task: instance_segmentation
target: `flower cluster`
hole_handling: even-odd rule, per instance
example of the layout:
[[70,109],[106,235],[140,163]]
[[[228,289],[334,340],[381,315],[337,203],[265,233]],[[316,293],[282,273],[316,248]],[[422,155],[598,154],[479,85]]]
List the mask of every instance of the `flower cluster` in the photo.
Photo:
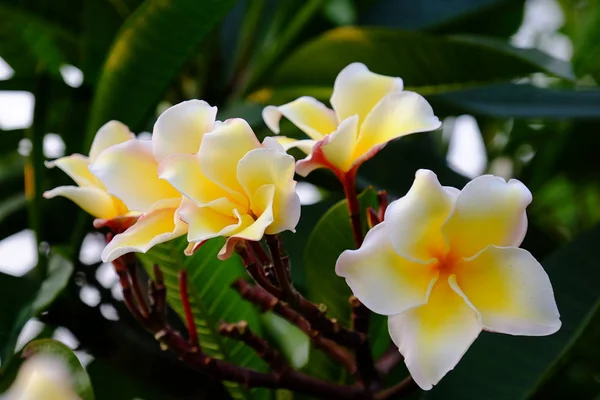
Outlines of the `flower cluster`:
[[[88,157],[73,155],[48,163],[65,171],[78,186],[61,186],[45,193],[45,197],[66,196],[101,221],[128,218],[136,222],[115,236],[105,248],[101,259],[110,262],[129,252],[145,252],[155,245],[186,234],[189,245],[185,254],[190,254],[205,241],[219,236],[228,238],[218,257],[229,258],[238,240],[260,241],[264,235],[295,229],[300,217],[300,202],[295,190],[294,172],[304,176],[317,168],[330,168],[342,182],[351,207],[358,207],[353,181],[358,167],[396,137],[438,129],[442,125],[425,99],[416,93],[404,91],[402,79],[375,74],[357,62],[344,68],[335,80],[330,108],[313,98],[303,97],[285,105],[266,107],[263,112],[264,123],[274,132],[279,134],[279,121],[283,115],[311,138],[303,140],[267,137],[261,143],[244,119],[216,120],[217,109],[200,100],[185,101],[168,109],[158,118],[149,141],[137,138],[120,122],[110,121],[98,131]],[[416,383],[427,391],[455,366],[482,330],[517,335],[549,335],[560,328],[559,315],[547,274],[530,253],[519,248],[528,227],[525,209],[533,198],[524,184],[488,175],[474,179],[461,190],[442,186],[433,172],[420,169],[408,194],[390,204],[382,221],[370,230],[359,249],[342,252],[335,267],[338,275],[345,278],[354,295],[373,312],[389,316],[389,331]],[[309,154],[296,163],[286,150],[295,146]],[[352,214],[358,244],[363,240],[359,221]]]

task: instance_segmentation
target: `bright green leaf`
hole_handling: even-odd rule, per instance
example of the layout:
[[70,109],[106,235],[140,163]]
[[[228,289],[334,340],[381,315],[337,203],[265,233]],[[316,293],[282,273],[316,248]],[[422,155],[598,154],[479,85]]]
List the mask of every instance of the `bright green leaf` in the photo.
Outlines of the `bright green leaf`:
[[264,326],[265,334],[266,338],[272,343],[276,344],[284,357],[293,368],[299,369],[305,366],[308,361],[310,346],[310,340],[307,335],[294,325],[273,313],[268,312],[261,315]]

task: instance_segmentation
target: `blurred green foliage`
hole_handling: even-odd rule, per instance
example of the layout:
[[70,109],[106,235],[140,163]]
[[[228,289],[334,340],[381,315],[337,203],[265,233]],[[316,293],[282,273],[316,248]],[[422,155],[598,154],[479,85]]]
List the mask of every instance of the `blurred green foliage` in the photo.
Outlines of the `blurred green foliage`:
[[[554,398],[597,399],[600,394],[600,326],[597,246],[600,217],[600,89],[600,3],[595,0],[547,1],[561,9],[565,20],[558,32],[572,43],[572,61],[560,60],[540,50],[516,48],[511,39],[523,23],[525,0],[116,0],[0,0],[0,56],[14,69],[12,78],[0,82],[0,91],[28,91],[36,97],[33,125],[25,130],[0,131],[0,239],[29,228],[34,229],[40,252],[38,266],[23,278],[0,274],[0,312],[0,389],[8,387],[20,356],[12,357],[17,335],[28,318],[37,315],[49,328],[66,327],[76,336],[80,347],[95,357],[88,369],[97,399],[169,399],[228,398],[221,384],[194,373],[158,347],[95,276],[100,264],[84,265],[78,257],[84,236],[91,231],[91,219],[66,200],[41,201],[41,192],[69,181],[60,171],[44,169],[43,138],[49,132],[60,134],[68,153],[86,153],[97,128],[110,119],[120,119],[136,132],[149,131],[163,107],[191,98],[201,98],[219,107],[219,118],[245,117],[260,136],[269,134],[259,115],[264,105],[287,101],[304,94],[328,100],[335,74],[349,62],[362,61],[373,71],[403,77],[406,87],[425,95],[450,131],[455,115],[474,115],[487,153],[486,171],[521,179],[535,195],[529,211],[530,227],[524,246],[543,262],[554,284],[564,325],[557,335],[542,339],[482,337],[458,367],[428,397],[451,399],[543,399]],[[283,235],[292,259],[294,279],[311,299],[330,302],[332,311],[339,307],[336,277],[314,274],[347,246],[342,231],[337,241],[326,228],[331,225],[344,229],[344,215],[324,212],[341,196],[341,188],[329,173],[318,171],[308,179],[326,195],[317,205],[305,206],[297,234]],[[448,136],[435,132],[412,136],[393,143],[360,169],[359,186],[387,189],[394,198],[404,195],[419,167],[435,170],[443,184],[461,187],[468,180],[447,165]],[[217,267],[213,248],[205,248],[214,261],[201,265],[197,256],[181,262],[164,248],[149,254],[145,264],[157,261],[172,274],[183,265],[198,271],[192,288],[198,318],[206,337],[213,335],[223,301],[239,303],[234,312],[256,321],[257,329],[273,335],[268,321],[224,287],[240,270]],[[317,370],[330,379],[345,379],[338,366],[321,364],[321,356],[311,350],[307,371]],[[226,358],[253,364],[252,354],[219,342],[216,350]],[[61,66],[74,65],[83,72],[83,85],[74,88],[62,81]],[[81,288],[92,285],[100,292],[101,303],[91,307],[80,300]],[[113,305],[119,314],[119,321],[105,319],[100,311],[101,305]],[[248,393],[229,386],[231,396],[272,397],[265,390]],[[26,158],[17,153],[18,142],[27,137],[33,148]],[[171,284],[172,325],[178,326],[175,285]],[[293,354],[293,343],[277,343],[289,357],[303,359],[304,353]],[[283,134],[299,135],[289,124],[282,124]],[[539,33],[533,44],[548,40]],[[385,342],[385,330],[374,335]]]

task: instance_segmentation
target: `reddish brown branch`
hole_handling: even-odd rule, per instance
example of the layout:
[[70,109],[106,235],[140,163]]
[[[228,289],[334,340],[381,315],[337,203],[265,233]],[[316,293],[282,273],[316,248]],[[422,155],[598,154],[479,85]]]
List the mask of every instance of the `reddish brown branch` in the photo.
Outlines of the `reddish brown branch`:
[[193,348],[199,349],[199,341],[196,329],[193,313],[192,311],[188,293],[187,272],[186,270],[180,270],[179,273],[179,286],[182,304],[186,322],[189,338],[190,343]]
[[380,222],[384,220],[385,213],[389,204],[389,197],[387,191],[383,190],[379,191],[378,190],[377,197],[379,206],[378,211],[378,218]]
[[271,258],[276,278],[282,293],[283,299],[291,304],[295,308],[297,307],[300,301],[300,295],[294,287],[290,279],[289,260],[285,254],[284,254],[279,236],[275,235],[265,235],[268,248],[271,254]]
[[385,389],[379,392],[374,396],[375,400],[387,400],[393,398],[400,398],[400,397],[408,394],[413,391],[418,389],[418,387],[414,381],[411,376],[409,376],[391,388]]
[[343,188],[344,193],[347,200],[350,219],[352,231],[356,247],[357,248],[361,246],[363,239],[363,235],[361,221],[361,215],[360,206],[357,195],[355,182],[356,180],[356,167],[346,173],[338,176]]
[[235,324],[233,324],[222,322],[219,327],[219,333],[225,336],[241,341],[250,347],[272,368],[273,372],[280,376],[288,370],[289,366],[279,352],[273,349],[267,341],[253,333],[248,326],[247,321],[242,321]]
[[381,357],[376,363],[376,367],[378,371],[381,375],[386,375],[390,373],[392,369],[398,365],[404,358],[395,345],[392,345]]
[[[377,389],[380,384],[380,378],[375,366],[369,341],[365,340],[361,345],[357,347],[355,352],[358,371],[358,375],[363,385],[367,388],[372,388]],[[349,300],[352,312],[352,322],[354,330],[365,335],[368,335],[370,312],[356,297],[351,296]]]

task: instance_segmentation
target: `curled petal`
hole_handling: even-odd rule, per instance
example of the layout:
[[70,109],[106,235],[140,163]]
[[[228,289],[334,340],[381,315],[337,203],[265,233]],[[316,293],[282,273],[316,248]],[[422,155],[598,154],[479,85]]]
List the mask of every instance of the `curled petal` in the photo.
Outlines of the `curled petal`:
[[416,383],[424,390],[429,390],[440,381],[445,374],[454,368],[480,333],[481,327],[477,313],[464,301],[462,297],[451,288],[446,278],[440,277],[439,281],[434,286],[427,304],[390,317],[388,321],[390,336],[404,357],[406,366]]
[[225,236],[238,229],[244,222],[252,223],[239,218],[239,212],[236,216],[232,208],[229,215],[216,211],[212,208],[208,207],[199,207],[192,202],[184,199],[178,211],[182,220],[188,224],[188,242],[197,243],[219,236]]
[[228,192],[221,187],[210,180],[203,172],[200,166],[200,162],[197,155],[185,154],[180,154],[167,157],[161,163],[158,170],[159,177],[166,180],[175,188],[185,196],[191,200],[199,207],[206,205],[216,199],[228,197]]
[[389,230],[389,236],[391,244],[397,253],[408,258],[425,262],[444,256],[448,250],[448,244],[442,232],[442,227],[452,211],[456,197],[448,192],[445,188],[441,186],[436,175],[431,171],[422,169],[417,171],[414,183],[406,195],[390,204],[386,211],[384,219]]
[[198,151],[204,134],[212,130],[214,125],[217,112],[217,108],[211,106],[203,100],[188,100],[180,103],[171,107],[161,114],[154,125],[152,142],[153,144],[153,150],[156,160],[160,162],[168,156],[178,154],[193,154]]
[[211,132],[205,135],[198,154],[202,171],[209,179],[229,192],[234,196],[238,196],[243,193],[243,189],[237,181],[237,164],[248,151],[262,147],[251,128],[245,120],[241,119],[230,119],[219,125]]
[[154,158],[149,141],[135,139],[111,147],[100,154],[95,163],[90,166],[90,170],[104,183],[108,192],[121,199],[131,211],[144,212],[148,211],[161,201],[167,199],[177,199],[182,196],[166,181],[159,178],[157,171],[158,166]]
[[[295,165],[293,157],[271,148],[254,149],[247,153],[238,164],[237,177],[250,201],[250,207],[254,215],[258,217],[262,216],[271,202],[272,209],[267,211],[273,214],[273,219],[271,223],[266,229],[266,233],[275,234],[285,230],[294,230],[300,218],[300,201],[295,189],[294,173]],[[272,202],[265,196],[266,186],[272,186],[273,195]]]
[[320,140],[326,135],[336,131],[338,123],[335,112],[317,100],[311,97],[303,96],[287,104],[277,107],[273,106],[269,106],[264,109],[262,113],[263,118],[266,124],[274,133],[279,134],[279,123],[282,116],[284,116],[311,138],[315,140]]
[[164,208],[151,211],[141,216],[136,223],[124,232],[115,236],[102,252],[101,257],[104,262],[110,262],[127,253],[134,252],[140,252],[144,253],[157,244],[165,242],[185,234],[187,227],[176,214],[176,208]]
[[517,335],[539,336],[552,334],[560,328],[559,314],[550,281],[545,271],[530,253],[523,249],[512,247],[502,248],[491,245],[470,259],[459,262],[454,270],[458,285],[481,315],[484,328],[496,332]]
[[111,219],[127,213],[127,208],[120,200],[110,195],[103,190],[98,188],[92,187],[60,186],[44,193],[43,196],[48,199],[60,196],[67,198],[72,201],[85,211],[95,217],[103,219]]
[[130,132],[129,128],[121,122],[112,120],[106,123],[98,130],[91,146],[89,155],[90,163],[93,163],[101,152],[114,145],[122,143],[135,138],[134,134]]
[[404,91],[389,94],[382,99],[366,117],[361,127],[355,152],[353,158],[358,159],[367,154],[371,148],[383,145],[392,140],[409,134],[434,130],[441,126],[440,120],[434,115],[432,107],[422,96],[413,92]]
[[485,175],[474,179],[465,186],[457,198],[454,211],[442,229],[449,240],[454,255],[460,257],[471,257],[489,245],[503,246],[519,246],[525,235],[527,227],[527,219],[525,209],[532,199],[530,191],[519,181],[513,179],[507,182],[502,178],[490,175]]
[[437,279],[438,273],[433,266],[423,262],[409,260],[397,254],[392,247],[389,240],[387,222],[384,221],[373,228],[367,233],[363,244],[358,250],[347,250],[342,253],[337,262],[335,268],[336,274],[344,278],[355,296],[369,308],[376,313],[386,315],[394,315],[426,303],[432,286]]
[[44,164],[49,168],[57,167],[63,171],[81,187],[93,187],[102,189],[105,187],[100,180],[89,171],[89,158],[79,154],[73,154],[73,155],[62,157]]
[[315,144],[317,143],[315,140],[309,139],[300,140],[283,136],[279,136],[274,138],[281,145],[285,151],[287,151],[293,148],[298,148],[303,152],[307,154],[311,153]]
[[274,219],[273,212],[273,205],[275,188],[274,185],[263,185],[252,197],[253,206],[260,210],[260,216],[255,220],[247,215],[239,216],[244,223],[240,225],[236,232],[231,233],[231,236],[252,241],[259,241],[264,235],[267,228],[272,224]]
[[333,93],[330,101],[338,117],[339,122],[353,115],[359,115],[359,124],[361,124],[376,104],[380,102],[389,93],[402,91],[403,87],[403,83],[402,79],[376,74],[370,71],[364,64],[358,63],[352,63],[343,69],[338,75],[335,81],[334,86]]

